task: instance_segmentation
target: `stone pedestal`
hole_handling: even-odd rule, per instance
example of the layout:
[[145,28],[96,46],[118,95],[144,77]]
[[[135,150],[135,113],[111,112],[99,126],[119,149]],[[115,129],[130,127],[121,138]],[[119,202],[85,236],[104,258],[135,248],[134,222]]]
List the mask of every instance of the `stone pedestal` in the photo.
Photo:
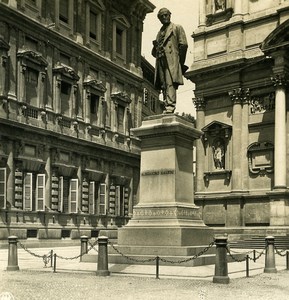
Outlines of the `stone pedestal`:
[[133,216],[127,225],[120,229],[118,233],[118,247],[130,247],[137,251],[141,246],[142,254],[157,254],[156,246],[163,252],[167,246],[170,251],[174,248],[174,255],[182,255],[185,247],[190,248],[194,246],[206,246],[213,241],[213,232],[201,221],[199,210],[194,204],[193,149],[194,141],[201,136],[201,132],[194,128],[193,124],[181,117],[173,115],[160,115],[151,117],[145,120],[140,128],[134,129],[133,133],[141,139],[141,163],[140,186],[140,196],[139,203],[134,207]]

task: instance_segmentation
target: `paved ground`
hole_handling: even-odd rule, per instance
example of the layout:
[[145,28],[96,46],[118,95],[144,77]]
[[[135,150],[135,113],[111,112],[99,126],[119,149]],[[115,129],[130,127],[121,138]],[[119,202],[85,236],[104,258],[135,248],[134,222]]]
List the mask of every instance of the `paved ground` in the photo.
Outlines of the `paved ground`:
[[[50,249],[36,248],[28,249],[33,253],[29,253],[18,247],[18,259],[19,271],[6,271],[8,254],[8,250],[0,249],[0,299],[13,299],[11,295],[17,300],[46,299],[84,299],[88,300],[97,298],[106,299],[145,299],[204,299],[228,299],[241,300],[270,299],[279,300],[289,299],[289,271],[285,270],[286,266],[285,258],[276,254],[276,266],[279,271],[275,274],[267,274],[263,273],[264,265],[264,255],[255,263],[250,261],[250,277],[246,278],[245,263],[230,263],[228,267],[230,280],[230,284],[216,284],[212,282],[214,271],[214,265],[198,267],[160,266],[160,279],[156,279],[155,266],[127,265],[108,265],[111,275],[107,277],[100,277],[96,276],[97,263],[89,263],[79,262],[79,259],[58,259],[55,274],[49,264],[45,268],[42,258],[36,257],[49,253]],[[65,248],[54,248],[54,253],[65,258],[73,258],[79,254],[79,247],[67,247]]]

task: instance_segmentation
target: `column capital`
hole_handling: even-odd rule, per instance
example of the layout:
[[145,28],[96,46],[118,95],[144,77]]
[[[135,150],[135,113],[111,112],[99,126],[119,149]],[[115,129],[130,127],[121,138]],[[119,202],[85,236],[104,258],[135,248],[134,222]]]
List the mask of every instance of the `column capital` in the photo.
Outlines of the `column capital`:
[[240,104],[247,103],[249,100],[250,91],[249,88],[245,89],[240,87],[240,88],[233,89],[233,90],[228,92],[228,94],[230,97],[234,105],[235,104]]
[[204,111],[206,106],[207,102],[204,98],[200,97],[197,97],[192,99],[195,107],[197,111]]
[[289,77],[287,73],[280,73],[282,74],[277,74],[271,77],[271,80],[275,88],[281,87],[285,88],[288,84],[288,81]]

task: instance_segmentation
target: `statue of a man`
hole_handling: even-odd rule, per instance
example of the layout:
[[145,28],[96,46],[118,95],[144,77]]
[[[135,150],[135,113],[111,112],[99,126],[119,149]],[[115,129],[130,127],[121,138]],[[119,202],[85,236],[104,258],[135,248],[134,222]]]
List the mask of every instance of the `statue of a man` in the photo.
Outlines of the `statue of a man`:
[[171,12],[166,8],[162,8],[158,13],[158,18],[163,25],[157,35],[156,40],[153,41],[152,55],[156,58],[155,75],[155,87],[163,92],[165,107],[165,111],[162,113],[174,113],[176,106],[176,91],[179,85],[183,85],[183,75],[188,68],[188,67],[184,65],[188,46],[186,36],[183,27],[180,25],[173,24],[171,21]]

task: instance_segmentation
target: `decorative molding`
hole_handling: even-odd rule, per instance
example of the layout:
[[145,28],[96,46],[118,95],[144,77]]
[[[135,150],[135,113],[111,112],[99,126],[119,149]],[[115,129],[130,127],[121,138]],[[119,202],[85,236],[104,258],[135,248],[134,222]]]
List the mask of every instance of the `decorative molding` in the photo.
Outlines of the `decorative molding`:
[[265,141],[267,142],[256,142],[250,145],[247,150],[248,160],[248,165],[250,172],[251,173],[256,175],[265,176],[266,174],[270,174],[274,172],[274,146],[272,143]]
[[233,89],[233,90],[228,92],[228,94],[230,97],[234,105],[235,104],[242,104],[247,103],[250,95],[250,91],[248,87],[247,89],[241,88],[236,88],[238,89]]
[[288,84],[288,75],[286,74],[278,74],[276,75],[271,77],[271,81],[272,81],[274,87],[276,88],[280,87],[284,87],[285,88]]
[[232,172],[231,170],[217,170],[219,171],[204,172],[204,179],[207,184],[210,180],[210,178],[214,177],[218,177],[220,176],[224,177],[227,182],[229,182],[231,178]]
[[263,113],[267,112],[272,111],[275,109],[275,93],[271,93],[264,95],[260,95],[252,96],[250,100],[250,113],[252,114]]
[[213,13],[215,14],[210,14],[205,17],[207,17],[206,22],[206,26],[210,26],[215,24],[218,23],[227,21],[232,17],[234,10],[233,12],[233,8],[228,8],[219,12]]
[[207,102],[204,98],[198,97],[192,99],[195,107],[197,111],[204,111],[206,107]]

